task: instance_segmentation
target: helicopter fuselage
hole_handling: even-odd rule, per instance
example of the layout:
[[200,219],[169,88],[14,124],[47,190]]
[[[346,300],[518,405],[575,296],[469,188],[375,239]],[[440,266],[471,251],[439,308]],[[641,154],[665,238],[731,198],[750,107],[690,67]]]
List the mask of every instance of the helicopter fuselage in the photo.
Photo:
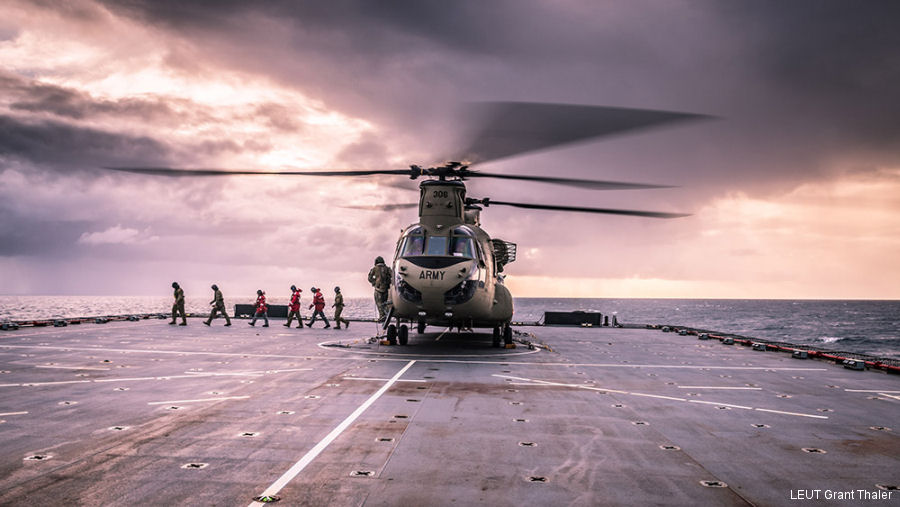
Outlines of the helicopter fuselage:
[[509,325],[513,312],[513,301],[509,290],[503,285],[502,264],[498,264],[493,240],[479,225],[479,207],[465,205],[465,185],[458,181],[428,180],[420,184],[419,222],[411,225],[404,230],[397,245],[393,265],[394,278],[390,292],[394,317],[400,321],[418,324],[420,329],[427,325],[469,328],[497,328]]

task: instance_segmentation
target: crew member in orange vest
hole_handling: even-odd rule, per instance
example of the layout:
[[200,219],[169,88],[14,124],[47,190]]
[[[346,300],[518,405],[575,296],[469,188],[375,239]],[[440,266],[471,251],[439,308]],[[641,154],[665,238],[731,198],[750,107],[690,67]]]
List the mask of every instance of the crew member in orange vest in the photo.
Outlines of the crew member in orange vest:
[[331,327],[323,311],[325,306],[325,301],[323,296],[318,288],[312,287],[311,290],[314,295],[313,303],[309,307],[311,310],[314,306],[315,309],[306,327],[311,327],[315,321],[317,316],[320,316],[325,323],[325,330]]
[[257,318],[261,316],[265,319],[265,323],[262,327],[269,327],[267,312],[267,307],[265,295],[264,291],[258,289],[257,293],[256,310],[252,321],[247,324],[254,326]]
[[288,319],[284,326],[289,328],[295,315],[299,323],[298,329],[302,329],[303,325],[302,318],[299,311],[300,307],[300,301],[302,289],[298,289],[295,285],[291,286],[292,295],[290,301]]

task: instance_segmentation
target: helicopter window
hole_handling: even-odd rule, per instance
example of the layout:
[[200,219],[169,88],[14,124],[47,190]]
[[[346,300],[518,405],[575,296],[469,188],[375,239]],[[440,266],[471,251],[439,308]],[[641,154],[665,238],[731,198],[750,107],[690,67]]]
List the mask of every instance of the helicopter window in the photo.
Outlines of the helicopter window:
[[451,242],[451,248],[450,253],[454,256],[469,258],[474,258],[474,254],[475,250],[473,241],[471,237],[453,236]]
[[447,255],[448,242],[449,238],[444,236],[429,236],[428,239],[425,255],[441,255],[439,256]]
[[425,241],[425,237],[417,235],[415,236],[407,236],[404,240],[401,252],[401,257],[423,255]]

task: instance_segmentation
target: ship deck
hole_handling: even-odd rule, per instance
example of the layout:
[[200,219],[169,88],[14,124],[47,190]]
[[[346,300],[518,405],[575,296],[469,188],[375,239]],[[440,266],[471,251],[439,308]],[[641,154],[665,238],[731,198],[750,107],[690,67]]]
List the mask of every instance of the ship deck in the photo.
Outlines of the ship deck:
[[169,326],[162,319],[0,332],[0,505],[250,505],[260,494],[278,498],[284,505],[780,505],[813,495],[822,502],[841,494],[841,504],[899,503],[900,447],[900,376],[871,371],[853,371],[825,361],[792,359],[789,354],[762,351],[646,329],[540,327],[520,328],[551,348],[494,349],[489,334],[411,333],[408,347],[367,343],[375,330],[373,323],[354,322],[349,330],[287,329],[276,319],[270,328],[250,327],[239,319],[229,329],[217,320],[210,329],[193,318],[187,327]]

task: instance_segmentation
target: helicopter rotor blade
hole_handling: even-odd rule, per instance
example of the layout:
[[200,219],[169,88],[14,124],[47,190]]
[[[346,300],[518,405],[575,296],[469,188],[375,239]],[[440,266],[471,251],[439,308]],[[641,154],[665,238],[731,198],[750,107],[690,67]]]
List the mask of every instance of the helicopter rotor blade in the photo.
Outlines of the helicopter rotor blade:
[[358,205],[343,205],[338,207],[349,209],[367,210],[376,211],[391,211],[395,210],[416,208],[420,205],[417,203],[396,203],[394,204],[390,204]]
[[686,217],[691,214],[678,213],[658,212],[631,210],[566,206],[514,202],[498,201],[490,199],[467,199],[467,203],[472,204],[480,204],[486,207],[497,205],[508,206],[526,209],[546,210],[603,214],[608,214],[643,217],[668,219]]
[[656,110],[551,103],[507,102],[470,102],[467,113],[473,119],[463,122],[477,125],[463,136],[466,140],[460,145],[465,147],[454,160],[464,160],[470,163],[482,163],[595,138],[606,137],[677,122],[713,118],[705,115]]
[[408,176],[412,173],[410,169],[382,170],[339,170],[329,171],[325,170],[315,171],[261,171],[241,169],[226,169],[210,168],[182,169],[167,167],[105,167],[105,169],[142,174],[156,175],[176,177],[205,176],[252,175],[312,176],[357,176],[380,175],[404,175]]
[[571,186],[596,190],[650,189],[671,188],[676,188],[675,186],[665,185],[635,183],[569,178],[563,178],[540,176],[517,175],[493,173],[487,173],[479,171],[467,171],[464,176],[465,178],[478,177],[539,182]]

